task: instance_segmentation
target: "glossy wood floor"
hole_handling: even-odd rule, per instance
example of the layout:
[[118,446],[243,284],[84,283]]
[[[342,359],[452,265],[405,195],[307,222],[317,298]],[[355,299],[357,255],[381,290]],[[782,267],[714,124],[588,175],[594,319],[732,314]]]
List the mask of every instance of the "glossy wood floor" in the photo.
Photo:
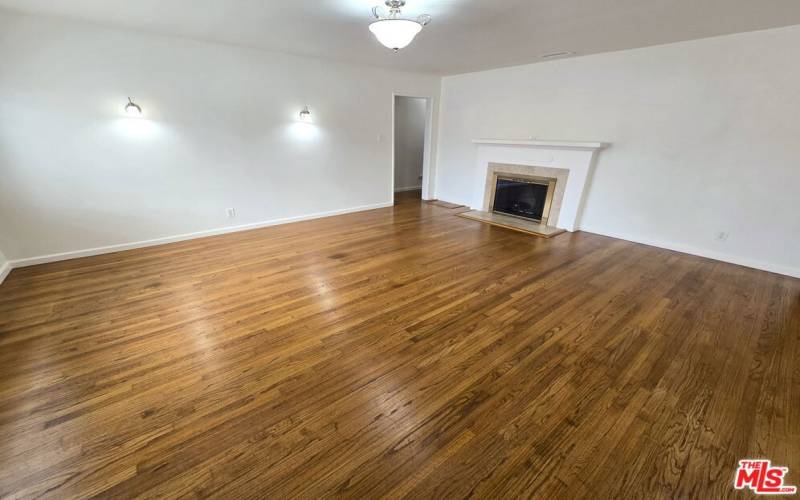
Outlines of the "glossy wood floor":
[[260,498],[375,497],[707,498],[734,497],[732,482],[737,459],[763,457],[790,468],[787,484],[800,484],[800,281],[586,233],[567,234],[546,240],[456,217],[450,209],[410,200],[392,208],[12,271],[0,290],[0,495],[15,497],[189,497]]

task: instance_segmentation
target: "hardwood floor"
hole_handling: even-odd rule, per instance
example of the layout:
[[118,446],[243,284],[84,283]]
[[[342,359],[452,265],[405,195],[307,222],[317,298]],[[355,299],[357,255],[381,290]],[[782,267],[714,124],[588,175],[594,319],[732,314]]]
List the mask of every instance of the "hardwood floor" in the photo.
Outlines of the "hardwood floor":
[[800,280],[585,233],[566,234],[546,240],[456,217],[452,210],[408,199],[391,208],[17,270],[0,287],[0,493],[1,497],[186,497],[265,498],[370,497],[713,498],[735,497],[732,485],[737,459],[764,457],[790,468],[786,483],[800,485]]

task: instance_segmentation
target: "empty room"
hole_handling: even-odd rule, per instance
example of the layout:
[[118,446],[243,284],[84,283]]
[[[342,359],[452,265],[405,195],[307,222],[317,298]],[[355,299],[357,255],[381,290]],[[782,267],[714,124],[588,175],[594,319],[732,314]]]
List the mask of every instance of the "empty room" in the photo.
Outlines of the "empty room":
[[0,499],[129,498],[593,498],[753,498],[760,495],[796,495],[800,479],[800,6],[798,0],[324,0],[310,3],[291,0],[0,0]]

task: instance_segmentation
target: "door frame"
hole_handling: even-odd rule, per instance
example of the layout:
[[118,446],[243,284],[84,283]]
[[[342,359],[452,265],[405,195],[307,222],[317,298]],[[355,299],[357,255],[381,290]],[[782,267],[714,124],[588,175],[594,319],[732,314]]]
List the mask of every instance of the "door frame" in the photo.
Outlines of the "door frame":
[[423,155],[422,186],[422,200],[428,200],[433,199],[432,173],[433,157],[433,134],[435,101],[434,97],[408,94],[393,92],[392,99],[391,152],[391,199],[393,204],[395,200],[395,175],[396,121],[396,97],[406,97],[418,99],[422,99],[426,101],[426,119]]

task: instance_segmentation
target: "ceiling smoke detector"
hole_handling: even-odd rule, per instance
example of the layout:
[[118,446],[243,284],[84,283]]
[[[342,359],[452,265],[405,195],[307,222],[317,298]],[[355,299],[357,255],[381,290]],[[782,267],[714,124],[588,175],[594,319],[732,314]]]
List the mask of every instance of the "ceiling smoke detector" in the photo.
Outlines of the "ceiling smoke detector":
[[409,45],[422,30],[433,19],[428,15],[422,15],[414,19],[406,19],[401,17],[401,8],[406,5],[406,0],[386,0],[385,4],[389,9],[387,14],[382,7],[377,6],[372,9],[373,15],[377,20],[368,27],[380,43],[396,52]]

